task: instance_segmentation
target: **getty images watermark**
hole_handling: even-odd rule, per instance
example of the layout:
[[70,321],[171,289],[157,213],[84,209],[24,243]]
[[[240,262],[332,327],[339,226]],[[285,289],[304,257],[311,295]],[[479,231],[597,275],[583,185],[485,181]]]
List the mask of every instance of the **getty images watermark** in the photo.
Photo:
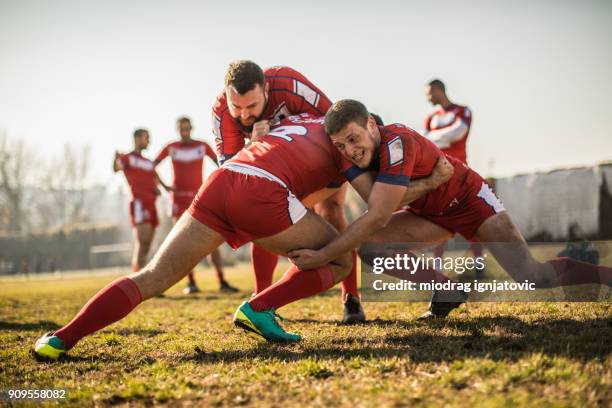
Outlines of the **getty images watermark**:
[[470,301],[610,301],[612,293],[612,243],[607,240],[591,243],[530,243],[528,252],[523,245],[508,243],[488,243],[473,250],[468,244],[451,245],[442,256],[434,256],[431,244],[374,244],[364,247],[360,253],[362,262],[361,275],[362,297],[364,301],[425,301],[430,298],[432,291],[463,292]]

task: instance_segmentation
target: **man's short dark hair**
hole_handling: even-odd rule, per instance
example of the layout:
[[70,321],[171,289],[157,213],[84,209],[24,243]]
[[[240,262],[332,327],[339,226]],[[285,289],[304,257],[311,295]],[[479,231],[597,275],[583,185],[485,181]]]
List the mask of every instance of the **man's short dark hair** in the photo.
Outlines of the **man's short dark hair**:
[[435,88],[441,89],[444,93],[445,91],[445,85],[441,80],[437,79],[432,79],[428,84],[430,87]]
[[365,128],[370,114],[364,104],[355,100],[346,99],[335,102],[330,108],[325,116],[324,124],[326,133],[330,135],[336,134],[352,122],[357,123],[361,127]]
[[185,123],[187,123],[190,127],[192,126],[191,121],[189,117],[183,116],[184,117],[179,117],[177,120],[177,124],[179,125]]
[[384,126],[384,122],[380,116],[378,114],[370,112],[370,114],[374,119],[377,125],[380,126]]
[[265,77],[262,69],[258,65],[251,61],[247,60],[238,60],[230,63],[226,72],[224,81],[225,87],[230,86],[239,94],[242,95],[254,89],[257,85],[264,86],[265,82]]
[[133,136],[135,138],[140,137],[146,133],[148,134],[148,130],[143,128],[139,128],[134,131]]

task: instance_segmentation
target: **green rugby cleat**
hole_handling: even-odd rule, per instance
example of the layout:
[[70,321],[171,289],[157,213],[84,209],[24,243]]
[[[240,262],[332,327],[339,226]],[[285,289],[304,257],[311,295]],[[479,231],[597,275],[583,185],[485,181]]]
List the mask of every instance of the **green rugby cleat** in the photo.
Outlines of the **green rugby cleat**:
[[233,320],[235,325],[245,330],[256,334],[271,342],[296,342],[301,340],[301,336],[297,334],[287,332],[281,327],[277,321],[277,317],[282,319],[279,315],[275,313],[274,308],[265,311],[259,312],[254,311],[248,302],[244,301],[236,311]]
[[46,333],[37,340],[35,344],[34,351],[36,355],[43,358],[55,360],[59,359],[61,355],[67,351],[63,341],[59,337],[55,336],[50,332]]

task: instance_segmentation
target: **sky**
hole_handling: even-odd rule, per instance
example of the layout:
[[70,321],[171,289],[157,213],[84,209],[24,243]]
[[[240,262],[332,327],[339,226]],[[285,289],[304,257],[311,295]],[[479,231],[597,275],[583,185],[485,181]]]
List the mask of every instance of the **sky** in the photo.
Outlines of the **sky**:
[[[400,122],[419,130],[428,111],[432,109],[424,97],[424,85],[434,77],[444,80],[450,100],[470,106],[474,118],[468,142],[468,159],[472,167],[485,176],[503,176],[599,163],[612,159],[612,1],[422,1],[280,1],[240,2],[174,1],[0,0],[0,135],[26,142],[39,157],[61,156],[64,144],[91,146],[90,182],[116,186],[124,181],[110,171],[114,150],[131,151],[132,129],[143,126],[151,130],[152,144],[145,154],[152,158],[165,144],[176,138],[175,119],[183,114],[192,117],[195,137],[212,142],[210,108],[222,87],[225,68],[234,59],[251,59],[261,66],[288,65],[303,73],[332,99],[358,98],[387,122]],[[167,178],[168,164],[161,171]]]

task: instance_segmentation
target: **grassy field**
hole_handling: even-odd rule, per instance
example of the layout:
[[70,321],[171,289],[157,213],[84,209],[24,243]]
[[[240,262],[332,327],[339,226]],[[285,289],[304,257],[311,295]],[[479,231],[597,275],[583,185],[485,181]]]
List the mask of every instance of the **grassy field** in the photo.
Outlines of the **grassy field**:
[[181,295],[182,283],[171,289],[165,298],[156,298],[139,306],[129,317],[81,341],[64,360],[53,363],[35,361],[29,351],[38,335],[54,329],[67,322],[98,289],[113,276],[56,280],[0,281],[0,389],[69,389],[67,405],[147,405],[156,404],[204,406],[375,406],[379,407],[412,406],[553,406],[557,407],[612,406],[612,307],[610,303],[474,303],[463,306],[444,322],[422,323],[413,320],[427,306],[422,303],[365,303],[369,324],[349,327],[336,324],[341,315],[340,295],[338,290],[282,308],[286,328],[304,335],[302,343],[287,346],[273,345],[251,338],[231,325],[231,316],[237,306],[253,290],[249,265],[228,268],[228,279],[240,287],[243,293],[229,296],[217,294],[210,269],[202,269],[197,272],[205,292],[189,297]]

